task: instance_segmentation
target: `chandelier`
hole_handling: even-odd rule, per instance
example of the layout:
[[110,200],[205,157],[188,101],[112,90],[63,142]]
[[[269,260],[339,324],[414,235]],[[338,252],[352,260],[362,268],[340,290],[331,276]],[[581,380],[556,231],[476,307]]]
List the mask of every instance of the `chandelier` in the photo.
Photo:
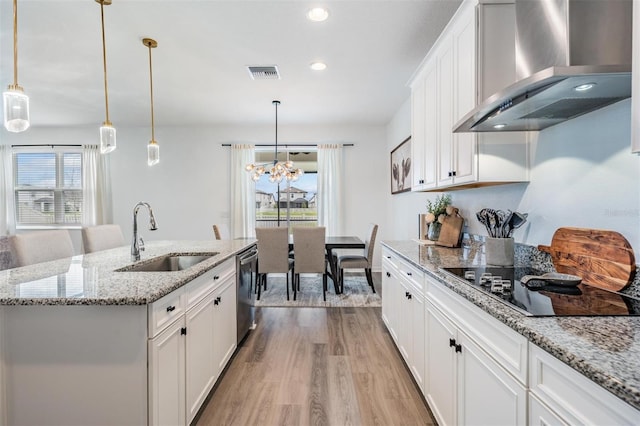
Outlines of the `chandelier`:
[[247,172],[252,173],[251,179],[256,182],[260,180],[261,176],[268,171],[269,175],[269,181],[273,183],[280,183],[284,178],[288,181],[297,181],[304,172],[301,168],[294,168],[293,162],[289,160],[282,162],[278,162],[278,107],[281,101],[275,100],[271,102],[275,107],[275,155],[273,163],[267,163],[257,164],[251,163],[246,165],[245,169]]

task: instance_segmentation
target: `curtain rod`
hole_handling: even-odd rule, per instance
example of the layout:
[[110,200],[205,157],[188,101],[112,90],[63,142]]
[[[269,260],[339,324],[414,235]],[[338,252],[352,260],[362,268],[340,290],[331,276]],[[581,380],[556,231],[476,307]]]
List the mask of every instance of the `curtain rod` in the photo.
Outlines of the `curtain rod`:
[[74,144],[27,144],[23,145],[17,144],[19,145],[11,145],[11,147],[52,147],[50,148],[59,147],[82,147],[82,145]]
[[[317,144],[278,144],[278,146],[285,147],[316,147],[319,145]],[[259,147],[273,147],[276,145],[274,144],[254,144],[254,146]],[[351,147],[355,145],[352,143],[347,143],[343,144],[336,144],[345,147]],[[226,143],[222,143],[224,144],[220,144],[224,147],[228,147],[232,146],[232,144]]]

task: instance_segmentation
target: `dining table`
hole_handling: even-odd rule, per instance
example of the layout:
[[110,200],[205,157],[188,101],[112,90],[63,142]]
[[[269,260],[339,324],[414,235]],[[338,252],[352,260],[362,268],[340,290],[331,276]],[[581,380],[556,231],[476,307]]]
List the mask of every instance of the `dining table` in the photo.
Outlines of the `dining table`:
[[[340,293],[337,276],[337,263],[333,251],[337,249],[364,249],[365,245],[363,241],[358,236],[325,236],[325,246],[330,269],[327,273],[333,282],[336,295]],[[290,239],[289,248],[290,250],[294,250],[294,244],[292,239]]]

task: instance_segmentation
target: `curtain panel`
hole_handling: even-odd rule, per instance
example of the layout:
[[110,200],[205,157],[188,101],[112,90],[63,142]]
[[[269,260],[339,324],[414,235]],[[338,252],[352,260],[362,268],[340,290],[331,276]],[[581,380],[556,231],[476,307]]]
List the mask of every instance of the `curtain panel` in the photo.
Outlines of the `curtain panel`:
[[0,236],[15,234],[16,229],[15,222],[15,199],[13,187],[13,159],[11,146],[7,145],[0,145],[0,232]]
[[251,178],[250,174],[246,172],[245,167],[247,164],[255,162],[255,145],[238,144],[231,147],[231,238],[255,238],[256,203],[255,200],[255,184]]
[[109,156],[100,154],[99,145],[84,145],[82,149],[83,155],[83,169],[82,173],[83,187],[83,201],[84,205],[82,222],[83,226],[92,226],[113,223],[113,214],[112,199],[109,168]]
[[322,144],[318,146],[318,172],[317,176],[318,188],[318,197],[317,201],[318,217],[318,225],[326,227],[326,236],[334,236],[343,235],[343,226],[342,219],[344,215],[344,211],[343,190],[342,186],[343,178],[343,149],[341,145],[335,144]]

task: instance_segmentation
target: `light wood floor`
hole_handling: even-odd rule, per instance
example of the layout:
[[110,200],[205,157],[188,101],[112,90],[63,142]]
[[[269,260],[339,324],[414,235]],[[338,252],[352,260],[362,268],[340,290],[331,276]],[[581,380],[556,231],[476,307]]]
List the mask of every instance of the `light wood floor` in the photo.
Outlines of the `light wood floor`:
[[435,423],[402,361],[382,321],[380,308],[263,308],[257,312],[257,327],[242,344],[197,421],[197,426],[212,425],[430,425]]

